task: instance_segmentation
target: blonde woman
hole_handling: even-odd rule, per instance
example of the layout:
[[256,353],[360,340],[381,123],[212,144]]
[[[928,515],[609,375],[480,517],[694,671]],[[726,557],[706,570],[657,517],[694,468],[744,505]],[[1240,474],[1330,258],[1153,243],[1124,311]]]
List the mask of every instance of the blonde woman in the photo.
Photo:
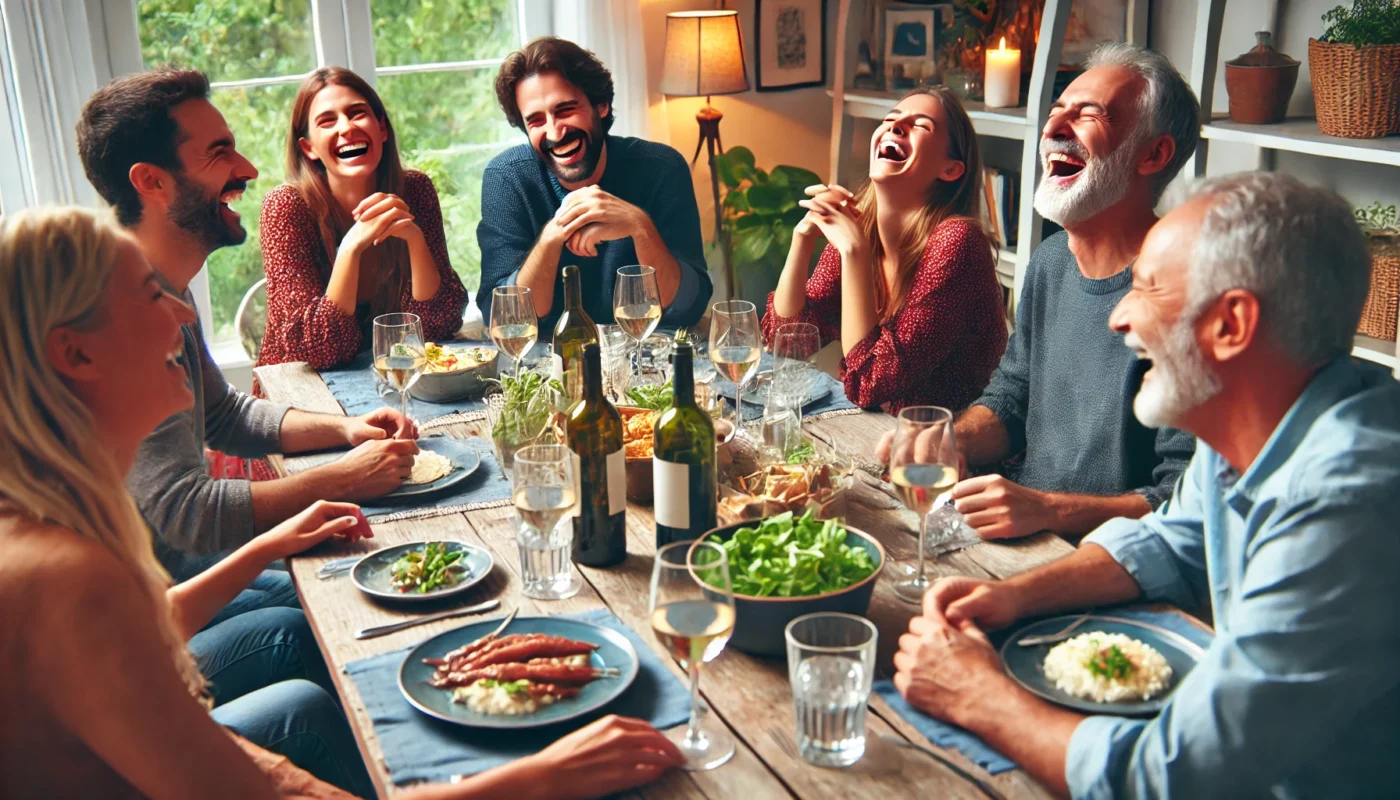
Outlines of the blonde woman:
[[[156,425],[192,402],[184,371],[174,357],[182,348],[180,325],[193,317],[190,308],[164,291],[130,235],[83,209],[15,213],[0,222],[0,425],[0,705],[7,713],[0,731],[0,796],[202,798],[347,797],[343,792],[221,728],[250,725],[260,734],[277,733],[283,744],[344,775],[363,769],[347,730],[324,691],[305,681],[278,683],[208,713],[204,680],[184,643],[216,606],[190,601],[185,585],[174,589],[153,556],[149,534],[122,482],[141,441]],[[418,789],[401,796],[416,798],[519,797],[580,797],[614,793],[650,780],[682,760],[672,745],[643,722],[609,718],[558,741],[548,750],[456,785]],[[358,525],[354,505],[320,503],[277,529],[285,547],[308,546],[331,535],[345,535]]]

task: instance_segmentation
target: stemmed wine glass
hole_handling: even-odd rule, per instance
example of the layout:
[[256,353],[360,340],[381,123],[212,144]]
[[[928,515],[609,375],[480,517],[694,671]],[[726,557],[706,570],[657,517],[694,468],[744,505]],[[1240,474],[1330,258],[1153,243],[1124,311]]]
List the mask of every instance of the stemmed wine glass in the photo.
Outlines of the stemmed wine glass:
[[567,447],[557,444],[542,444],[524,447],[515,456],[512,473],[512,502],[527,530],[518,532],[517,541],[521,561],[522,595],[537,599],[556,600],[574,596],[581,588],[572,573],[572,527],[558,525],[560,519],[574,507],[578,500],[574,471],[574,456]]
[[907,603],[919,604],[930,585],[925,573],[925,539],[928,514],[939,496],[951,490],[958,480],[958,464],[952,413],[947,409],[934,406],[910,406],[901,410],[897,417],[897,426],[890,453],[890,477],[905,505],[919,516],[917,569],[913,576],[892,585],[896,595]]
[[613,301],[615,322],[636,342],[636,362],[639,371],[642,363],[642,342],[653,333],[658,325],[662,313],[659,288],[653,267],[640,265],[619,267],[616,278]]
[[712,769],[728,761],[736,751],[733,738],[723,726],[707,726],[703,723],[706,711],[700,700],[698,686],[701,665],[715,659],[723,650],[732,633],[735,622],[734,601],[727,557],[722,547],[709,542],[682,541],[667,545],[656,552],[650,592],[650,610],[652,627],[658,639],[688,673],[691,685],[691,716],[684,734],[676,744],[686,758],[685,769],[695,771]]
[[504,286],[493,289],[489,333],[491,338],[502,353],[515,360],[517,378],[520,374],[523,358],[538,339],[538,321],[530,288],[521,286]]
[[409,390],[418,378],[426,364],[426,353],[420,317],[407,313],[393,313],[377,316],[373,321],[374,369],[378,377],[399,393],[401,415],[408,417]]
[[756,375],[762,352],[762,339],[756,307],[752,302],[740,300],[714,302],[710,329],[709,348],[711,361],[719,372],[735,384],[735,430],[742,428],[742,387]]

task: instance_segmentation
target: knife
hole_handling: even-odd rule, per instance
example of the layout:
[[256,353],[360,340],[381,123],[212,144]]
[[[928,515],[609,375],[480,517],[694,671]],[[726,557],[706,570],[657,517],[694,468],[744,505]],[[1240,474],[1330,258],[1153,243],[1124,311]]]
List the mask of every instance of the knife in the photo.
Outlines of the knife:
[[415,626],[445,619],[488,611],[496,608],[501,604],[497,598],[475,605],[441,612],[417,618],[384,625],[371,627],[360,630],[353,637],[358,640],[368,639],[400,631]]

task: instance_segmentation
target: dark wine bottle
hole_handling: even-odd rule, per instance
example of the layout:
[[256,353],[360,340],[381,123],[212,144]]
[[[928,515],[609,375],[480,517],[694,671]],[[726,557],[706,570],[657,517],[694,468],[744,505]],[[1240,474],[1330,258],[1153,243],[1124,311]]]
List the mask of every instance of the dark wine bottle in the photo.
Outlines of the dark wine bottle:
[[582,344],[582,397],[569,409],[566,429],[567,443],[574,455],[579,501],[573,521],[573,559],[575,563],[598,567],[610,566],[622,562],[626,556],[625,518],[626,514],[625,458],[621,415],[603,394],[599,345],[595,342]]
[[567,265],[563,270],[565,306],[554,327],[553,336],[554,353],[561,359],[565,396],[570,404],[577,402],[583,395],[582,376],[583,346],[588,343],[598,344],[597,327],[582,306],[579,270],[576,265]]
[[716,526],[717,500],[716,443],[714,426],[710,416],[697,406],[694,398],[693,349],[689,342],[679,341],[674,348],[672,378],[675,404],[660,416],[655,425],[655,445],[653,461],[654,507],[656,524],[656,544],[658,548],[676,541],[694,540]]

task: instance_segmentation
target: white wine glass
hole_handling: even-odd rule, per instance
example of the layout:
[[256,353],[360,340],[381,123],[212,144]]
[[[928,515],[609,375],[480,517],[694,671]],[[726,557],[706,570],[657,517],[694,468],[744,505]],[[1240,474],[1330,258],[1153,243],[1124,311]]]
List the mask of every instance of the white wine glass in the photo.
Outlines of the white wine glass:
[[519,377],[524,356],[533,346],[538,338],[538,320],[530,288],[521,286],[504,286],[493,289],[489,333],[500,351],[515,361],[516,377]]
[[524,447],[515,454],[512,473],[512,502],[524,526],[517,536],[521,564],[522,594],[535,599],[556,600],[573,596],[582,588],[572,571],[572,526],[557,524],[578,502],[573,454],[566,446],[557,444],[538,444]]
[[709,341],[710,359],[719,373],[735,384],[735,430],[742,428],[742,401],[743,388],[757,373],[762,353],[762,335],[756,308],[752,302],[740,300],[718,301],[712,307]]
[[420,317],[407,313],[393,313],[376,316],[372,323],[374,368],[376,375],[399,394],[399,409],[404,418],[408,417],[409,390],[421,374],[426,364],[426,352]]
[[670,735],[686,758],[685,770],[700,771],[716,768],[730,759],[735,751],[735,741],[724,725],[710,726],[705,725],[706,710],[699,697],[699,678],[701,665],[714,660],[722,652],[732,633],[735,621],[734,599],[727,558],[721,546],[708,542],[681,541],[667,545],[656,552],[650,592],[650,612],[653,631],[665,648],[688,673],[691,685],[691,717],[682,736]]
[[958,479],[958,462],[952,414],[948,409],[935,406],[909,406],[899,412],[890,455],[890,470],[891,480],[904,504],[919,516],[916,572],[910,577],[892,585],[896,595],[907,603],[920,604],[930,584],[925,572],[925,545],[927,518],[936,500],[955,485]]
[[641,265],[619,267],[616,277],[613,302],[615,322],[635,341],[637,369],[641,370],[642,354],[642,342],[656,330],[662,313],[659,288],[653,267]]

